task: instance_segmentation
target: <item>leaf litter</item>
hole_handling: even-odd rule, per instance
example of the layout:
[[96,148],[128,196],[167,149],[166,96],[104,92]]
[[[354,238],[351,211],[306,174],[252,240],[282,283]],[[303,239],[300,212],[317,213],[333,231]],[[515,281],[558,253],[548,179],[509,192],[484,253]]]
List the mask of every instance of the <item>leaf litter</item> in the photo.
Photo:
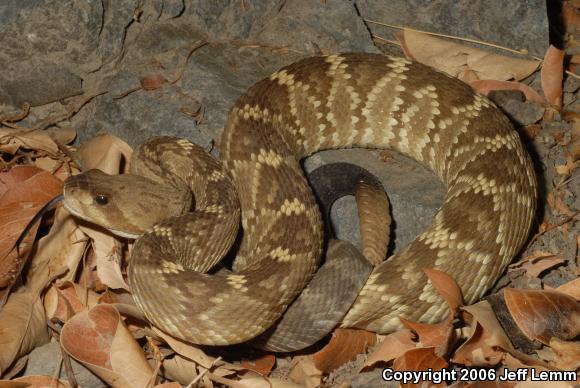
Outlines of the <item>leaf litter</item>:
[[[577,177],[580,138],[578,113],[561,112],[572,124],[571,137],[555,145],[564,151],[566,164],[554,167],[555,174],[564,178],[554,183],[547,204],[549,212],[567,217],[564,221],[551,218],[544,220],[522,259],[510,266],[510,272],[521,272],[526,279],[539,279],[542,289],[526,290],[506,289],[504,293],[509,312],[522,332],[542,347],[533,354],[526,354],[515,348],[489,303],[481,301],[471,306],[464,306],[459,288],[450,276],[432,269],[424,269],[432,286],[449,307],[448,318],[440,323],[428,324],[402,320],[405,329],[383,336],[359,330],[337,329],[322,349],[316,347],[301,354],[279,355],[247,351],[245,357],[214,356],[212,349],[187,344],[150,327],[132,303],[124,273],[127,251],[122,241],[87,225],[81,225],[61,207],[45,221],[50,230],[37,238],[36,249],[31,250],[37,230],[31,230],[19,257],[10,256],[20,232],[43,203],[59,192],[63,179],[84,169],[99,168],[111,173],[124,172],[132,150],[122,140],[106,134],[91,140],[77,150],[65,146],[75,139],[73,130],[54,130],[52,123],[65,120],[102,92],[80,97],[68,113],[47,119],[35,128],[19,128],[17,122],[28,114],[29,107],[0,119],[0,149],[4,170],[0,176],[0,219],[8,232],[0,238],[0,250],[4,273],[0,278],[5,304],[0,311],[0,336],[3,350],[0,356],[0,373],[5,374],[27,353],[51,339],[58,340],[66,354],[76,359],[108,383],[115,386],[175,386],[288,387],[348,384],[349,375],[340,375],[340,370],[355,358],[359,372],[379,374],[383,367],[409,371],[439,370],[443,368],[534,368],[539,371],[558,370],[578,370],[580,355],[578,341],[580,283],[577,278],[558,284],[545,280],[555,272],[569,271],[578,276],[580,237],[576,238],[574,256],[546,247],[554,234],[569,237],[577,215],[567,203],[570,196],[577,195],[565,187]],[[501,56],[405,29],[398,37],[408,56],[464,79],[482,93],[507,89],[520,90],[530,102],[562,110],[563,53],[551,47],[543,60],[541,75],[542,95],[521,81],[537,70],[540,61]],[[154,74],[140,79],[142,89],[153,90],[168,82],[162,75]],[[520,383],[474,382],[462,386],[525,386]],[[543,136],[544,127],[537,127],[534,136]],[[70,386],[63,379],[59,386]],[[576,19],[568,14],[569,23]],[[81,345],[91,340],[91,346]]]

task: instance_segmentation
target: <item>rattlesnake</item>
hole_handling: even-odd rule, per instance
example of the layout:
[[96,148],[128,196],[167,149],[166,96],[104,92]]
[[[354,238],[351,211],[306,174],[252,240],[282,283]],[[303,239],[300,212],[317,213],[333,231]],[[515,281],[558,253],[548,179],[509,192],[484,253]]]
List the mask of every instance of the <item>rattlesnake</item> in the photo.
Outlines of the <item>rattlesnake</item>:
[[[298,161],[319,150],[346,147],[391,148],[417,160],[432,170],[447,185],[447,196],[430,226],[402,251],[375,268],[341,325],[387,333],[400,327],[399,317],[426,322],[434,322],[446,316],[447,309],[426,278],[423,268],[437,268],[456,279],[468,304],[477,300],[490,288],[526,240],[536,207],[536,180],[530,159],[507,118],[490,101],[461,82],[428,67],[399,58],[372,54],[344,54],[308,58],[286,67],[254,85],[238,99],[229,113],[220,146],[222,165],[188,141],[164,138],[154,140],[138,147],[132,161],[132,173],[150,178],[111,177],[93,170],[68,179],[64,188],[65,206],[76,215],[101,224],[125,236],[134,237],[144,233],[135,243],[127,274],[136,302],[153,324],[172,335],[198,344],[225,345],[251,340],[274,323],[310,279],[321,256],[323,236],[319,211]],[[235,273],[204,274],[227,252],[238,231],[240,208],[243,234],[234,265]],[[175,216],[155,225],[138,217],[155,216]],[[190,197],[192,189],[196,209],[188,214]]]

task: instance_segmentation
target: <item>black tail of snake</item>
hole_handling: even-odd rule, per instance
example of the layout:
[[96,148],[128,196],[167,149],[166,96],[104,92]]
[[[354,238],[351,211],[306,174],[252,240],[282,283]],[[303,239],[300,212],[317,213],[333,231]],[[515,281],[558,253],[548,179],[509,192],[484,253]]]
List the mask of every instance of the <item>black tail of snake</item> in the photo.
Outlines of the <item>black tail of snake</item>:
[[[275,73],[251,87],[231,108],[219,149],[222,165],[187,141],[165,138],[157,139],[138,147],[132,160],[132,177],[111,177],[93,170],[71,178],[65,183],[65,204],[74,214],[100,224],[120,234],[134,237],[144,233],[135,243],[127,274],[136,302],[153,324],[171,335],[199,344],[223,345],[248,341],[271,326],[309,281],[319,262],[323,238],[320,214],[298,161],[322,149],[351,147],[392,148],[428,166],[447,186],[447,194],[431,225],[402,251],[375,268],[342,324],[384,333],[401,327],[399,317],[431,323],[443,318],[448,310],[423,273],[423,268],[436,268],[452,276],[460,286],[467,304],[476,301],[491,287],[526,240],[536,207],[536,180],[529,156],[507,118],[486,98],[473,92],[468,85],[422,65],[398,58],[371,54],[344,54],[304,59]],[[203,274],[226,253],[237,234],[240,214],[243,237],[232,274]],[[190,212],[192,195],[196,205]]]

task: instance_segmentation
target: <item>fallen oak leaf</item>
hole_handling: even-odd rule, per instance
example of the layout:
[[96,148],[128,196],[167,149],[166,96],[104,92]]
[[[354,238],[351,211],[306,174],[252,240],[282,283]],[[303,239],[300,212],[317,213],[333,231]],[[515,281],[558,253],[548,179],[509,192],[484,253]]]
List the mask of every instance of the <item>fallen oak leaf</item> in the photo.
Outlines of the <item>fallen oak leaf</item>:
[[563,341],[554,337],[550,339],[550,346],[553,350],[556,356],[554,361],[549,364],[561,370],[577,370],[580,366],[580,341]]
[[178,354],[187,358],[207,370],[212,369],[212,374],[220,376],[226,376],[234,373],[249,370],[239,365],[235,365],[214,357],[209,356],[201,349],[197,346],[186,342],[171,336],[154,327],[153,326],[153,331],[161,338]]
[[532,74],[539,67],[540,61],[517,58],[490,53],[486,51],[435,37],[424,33],[409,29],[404,29],[402,35],[403,39],[402,46],[406,48],[413,58],[422,63],[429,65],[445,72],[454,77],[464,74],[471,70],[481,79],[502,80],[520,80]]
[[356,329],[349,329],[339,328],[334,331],[328,344],[312,356],[315,366],[319,370],[325,373],[329,373],[347,362],[355,359],[357,355],[365,352],[368,348],[376,343],[376,334],[364,330]]
[[68,281],[60,283],[56,282],[52,284],[45,294],[43,300],[47,318],[52,319],[57,319],[62,322],[65,322],[76,314],[81,312],[86,309],[96,306],[98,302],[99,295],[94,292],[83,287],[75,283]]
[[461,290],[453,278],[444,272],[431,268],[425,268],[423,271],[437,292],[445,301],[449,307],[452,315],[456,313],[461,306],[463,306],[463,299]]
[[316,368],[313,358],[310,356],[297,356],[293,358],[288,376],[291,380],[307,388],[318,388],[321,384],[323,372]]
[[261,375],[266,376],[271,372],[276,362],[276,357],[270,353],[256,359],[250,360],[242,360],[241,365],[244,368],[255,371]]
[[0,223],[3,227],[3,232],[0,238],[0,289],[5,287],[3,301],[11,286],[18,277],[34,241],[38,224],[33,225],[19,247],[15,246],[24,229],[44,205],[56,196],[62,192],[62,182],[47,172],[36,167],[29,166],[23,167],[17,166],[6,172],[0,172],[1,191],[0,200]]
[[454,363],[469,366],[496,366],[504,357],[505,351],[510,352],[515,350],[497,319],[488,301],[482,301],[472,305],[462,307],[462,311],[470,316],[464,317],[464,321],[469,322],[472,328],[472,332],[470,336],[455,352],[451,360]]
[[106,382],[117,387],[144,387],[150,381],[153,371],[146,359],[140,347],[125,326],[119,314],[115,308],[109,305],[98,305],[76,315],[66,322],[61,331],[60,342],[63,350],[96,374]]
[[[118,137],[108,134],[101,134],[92,138],[83,144],[75,154],[79,161],[79,165],[85,170],[97,168],[106,173],[111,174],[116,174],[128,171],[128,163],[122,163],[129,161],[132,153],[131,147],[125,142]],[[120,166],[124,166],[124,170],[120,171]]]
[[420,347],[435,347],[437,356],[443,356],[447,353],[454,338],[454,329],[452,323],[458,311],[459,307],[463,305],[463,300],[461,290],[452,277],[441,271],[434,269],[423,269],[432,285],[440,296],[444,299],[448,306],[450,311],[446,319],[438,323],[434,324],[419,323],[410,321],[399,316],[399,318],[403,325],[417,333]]
[[[395,359],[393,366],[393,370],[404,372],[407,371],[440,371],[449,366],[449,365],[445,359],[435,354],[435,348],[416,348],[407,351],[402,355]],[[416,383],[404,383],[400,385],[403,387],[421,387],[423,382]],[[447,384],[443,381],[441,386],[447,386]]]
[[506,288],[503,293],[509,311],[521,331],[531,340],[537,340],[545,345],[549,345],[550,339],[554,337],[565,340],[573,339],[580,334],[580,307],[577,301],[567,295],[555,291],[537,290],[525,290]]
[[563,284],[556,288],[555,291],[568,295],[572,297],[578,301],[580,301],[580,278],[571,281]]
[[552,45],[550,45],[544,57],[541,72],[541,83],[544,94],[548,103],[556,107],[560,108],[562,104],[562,89],[564,69],[564,51],[559,49]]
[[[65,380],[56,379],[52,376],[36,375],[29,375],[13,379],[10,381],[16,384],[24,383],[24,387],[42,388],[44,387],[57,388],[71,388],[70,384]],[[20,385],[11,385],[10,387],[16,388]],[[0,388],[3,388],[1,384]],[[8,386],[5,387],[8,388]]]
[[367,370],[379,363],[387,363],[400,356],[408,350],[416,348],[418,344],[413,340],[415,336],[411,330],[407,329],[403,329],[387,335],[377,347],[367,358],[361,369],[359,371]]
[[401,317],[398,317],[404,326],[416,333],[419,339],[418,347],[423,347],[427,348],[431,347],[435,348],[435,352],[437,356],[445,356],[454,340],[454,329],[452,325],[453,316],[449,316],[447,320],[434,324],[429,324],[417,322],[413,322]]
[[546,270],[554,267],[565,262],[565,260],[549,252],[539,251],[535,251],[525,257],[516,263],[509,265],[509,271],[516,269],[524,269],[527,275],[533,278],[537,277]]
[[43,130],[26,130],[18,129],[0,128],[0,152],[4,152],[13,155],[21,148],[37,151],[43,151],[51,155],[57,155],[59,150],[58,146],[50,136],[49,133]]

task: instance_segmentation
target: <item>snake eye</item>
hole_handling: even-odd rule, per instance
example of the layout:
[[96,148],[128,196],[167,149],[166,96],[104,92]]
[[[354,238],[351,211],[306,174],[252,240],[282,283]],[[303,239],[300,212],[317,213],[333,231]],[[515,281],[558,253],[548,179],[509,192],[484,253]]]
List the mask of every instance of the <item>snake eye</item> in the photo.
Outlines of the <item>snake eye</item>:
[[107,204],[109,199],[108,198],[106,195],[102,194],[97,194],[94,199],[95,199],[95,202],[100,205],[105,205]]

